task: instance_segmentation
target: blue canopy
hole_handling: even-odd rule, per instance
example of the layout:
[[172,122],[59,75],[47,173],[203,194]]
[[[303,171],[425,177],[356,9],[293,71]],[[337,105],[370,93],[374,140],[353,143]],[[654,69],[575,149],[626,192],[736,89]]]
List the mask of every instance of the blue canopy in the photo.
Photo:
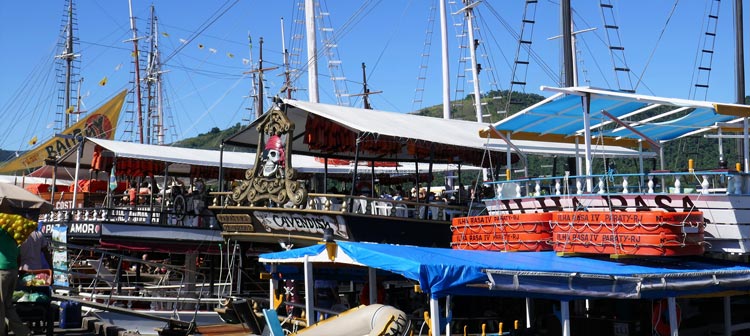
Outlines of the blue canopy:
[[[636,132],[621,126],[613,130],[604,130],[599,133],[604,137],[625,143],[622,139],[639,140],[642,134],[655,141],[665,142],[713,128],[716,123],[733,121],[738,117],[750,116],[750,108],[744,105],[724,104],[649,96],[584,87],[562,88],[542,88],[545,90],[555,91],[559,93],[496,123],[492,127],[501,134],[511,133],[511,138],[522,139],[529,134],[536,135],[536,139],[544,141],[559,140],[563,137],[580,136],[584,134],[584,112],[582,97],[589,97],[589,113],[592,133],[612,121],[603,111],[630,124]],[[662,113],[658,116],[634,122],[626,120],[659,106],[671,107],[673,111]],[[677,119],[657,122],[676,112],[689,113]]]
[[481,251],[472,251],[369,243],[336,241],[335,260],[331,261],[324,244],[281,252],[260,254],[259,261],[269,264],[282,264],[307,262],[364,266],[399,274],[418,283],[422,289],[435,297],[450,295],[511,296],[568,299],[593,297],[651,298],[722,292],[729,290],[750,290],[750,265],[703,258],[636,258],[613,260],[603,257],[560,257],[554,252],[516,252],[512,253]]

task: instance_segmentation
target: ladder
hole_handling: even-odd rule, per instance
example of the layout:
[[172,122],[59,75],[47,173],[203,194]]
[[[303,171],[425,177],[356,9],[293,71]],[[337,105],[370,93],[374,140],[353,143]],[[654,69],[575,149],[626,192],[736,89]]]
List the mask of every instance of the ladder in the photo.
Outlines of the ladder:
[[320,0],[316,2],[316,7],[318,15],[316,15],[321,36],[321,40],[323,48],[321,52],[326,58],[327,66],[333,86],[336,99],[339,106],[351,106],[346,82],[346,78],[343,71],[342,62],[339,57],[338,46],[330,18],[330,13],[324,0]]
[[[459,42],[458,46],[459,50],[458,61],[458,70],[456,73],[456,83],[454,93],[454,99],[451,100],[451,106],[463,110],[463,102],[466,97],[465,92],[467,61],[470,58],[467,56],[468,46],[468,34],[463,23],[463,14],[460,14],[459,19],[456,18],[456,14],[451,16],[453,22],[452,24],[455,30],[455,36]],[[464,5],[459,4],[454,0],[449,1],[450,8],[449,13],[455,13]]]
[[614,68],[615,78],[619,91],[635,93],[631,77],[631,71],[627,64],[625,56],[624,47],[621,41],[619,31],[619,27],[616,22],[612,0],[600,0],[600,7],[604,24],[611,60]]
[[417,78],[417,84],[412,102],[412,111],[417,111],[423,107],[423,99],[427,76],[430,54],[434,31],[436,11],[437,7],[434,0],[429,9],[428,20],[423,47],[421,54],[421,61],[419,66],[419,70]]
[[[61,20],[60,34],[57,45],[58,54],[55,58],[55,70],[56,82],[61,88],[58,94],[58,100],[54,126],[55,133],[61,132],[67,127],[66,120],[71,114],[70,108],[75,105],[75,100],[79,94],[77,85],[72,84],[82,81],[80,74],[80,55],[76,55],[74,51],[80,49],[79,44],[77,20],[75,3],[71,0],[65,1],[65,14]],[[68,93],[69,100],[66,105],[66,89]]]
[[694,88],[692,88],[691,99],[700,99],[705,100],[708,92],[710,75],[714,54],[714,50],[719,16],[720,0],[711,0],[707,18],[705,25],[706,30],[703,36],[700,52],[697,61],[697,71],[695,75]]
[[508,99],[506,100],[505,113],[507,114],[510,109],[510,105],[512,102],[512,95],[516,86],[520,87],[520,92],[525,93],[526,79],[530,62],[529,57],[531,51],[533,31],[538,0],[527,0],[525,4],[520,34],[518,37],[518,42],[512,70],[510,86],[508,92]]

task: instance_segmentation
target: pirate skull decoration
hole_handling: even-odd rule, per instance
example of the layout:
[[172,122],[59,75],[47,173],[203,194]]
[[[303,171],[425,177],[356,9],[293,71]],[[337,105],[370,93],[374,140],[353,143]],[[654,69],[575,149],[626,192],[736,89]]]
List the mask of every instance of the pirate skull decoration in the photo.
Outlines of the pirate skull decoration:
[[266,143],[262,158],[264,162],[262,174],[266,177],[272,177],[278,174],[278,175],[283,176],[283,169],[285,166],[285,152],[283,148],[283,144],[281,138],[277,135],[272,135]]

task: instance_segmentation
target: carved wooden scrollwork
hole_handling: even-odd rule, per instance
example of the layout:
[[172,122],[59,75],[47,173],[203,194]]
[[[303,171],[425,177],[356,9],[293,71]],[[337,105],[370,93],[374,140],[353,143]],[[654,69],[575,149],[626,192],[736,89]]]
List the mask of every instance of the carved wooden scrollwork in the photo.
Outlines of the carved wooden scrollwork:
[[306,204],[307,198],[307,191],[303,182],[296,180],[297,174],[292,162],[292,136],[294,132],[294,123],[290,121],[282,110],[277,108],[263,116],[256,128],[259,134],[257,151],[254,166],[245,172],[245,179],[233,189],[232,198],[238,205],[267,205],[269,201],[281,206],[288,204],[296,208],[300,208]]

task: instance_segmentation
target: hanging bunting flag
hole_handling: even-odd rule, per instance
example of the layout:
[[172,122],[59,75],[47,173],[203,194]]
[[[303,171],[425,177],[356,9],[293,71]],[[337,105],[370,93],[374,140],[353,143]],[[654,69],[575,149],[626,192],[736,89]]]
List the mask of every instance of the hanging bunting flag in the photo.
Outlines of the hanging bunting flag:
[[234,58],[234,54],[228,52],[227,55],[229,58]]
[[107,80],[108,80],[106,76],[99,82],[99,86],[105,86],[107,84]]
[[121,63],[117,65],[114,70],[117,71],[119,71],[121,69],[122,65],[122,63]]
[[246,58],[243,58],[242,60],[243,64],[247,65],[248,63],[249,65],[250,60]]
[[213,48],[209,48],[209,50],[210,52],[215,54],[216,52],[217,54],[217,49]]
[[179,41],[180,43],[184,44],[188,43],[186,42],[188,41],[182,38],[180,38]]
[[29,145],[33,145],[32,146],[36,144],[38,140],[37,136],[35,136],[29,141]]
[[162,32],[162,35],[165,37],[169,37],[169,34],[166,32]]
[[204,45],[203,44],[199,44],[198,47],[199,49],[203,49],[204,47]]

